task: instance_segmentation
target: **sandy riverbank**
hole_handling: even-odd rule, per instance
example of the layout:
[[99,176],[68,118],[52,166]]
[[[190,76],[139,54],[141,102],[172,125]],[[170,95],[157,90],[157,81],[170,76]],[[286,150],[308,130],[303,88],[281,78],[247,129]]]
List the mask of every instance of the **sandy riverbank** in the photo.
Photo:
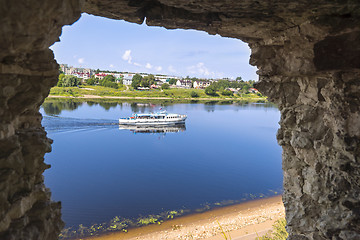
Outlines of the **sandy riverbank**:
[[263,234],[270,230],[273,223],[278,219],[284,217],[285,213],[283,204],[280,196],[270,198],[257,200],[231,206],[216,209],[202,213],[185,216],[167,221],[160,225],[151,225],[135,229],[131,229],[128,233],[113,233],[98,237],[86,238],[86,240],[120,240],[124,239],[135,240],[142,240],[181,239],[185,240],[190,239],[197,239],[220,240],[224,239],[220,230],[218,221],[225,232],[229,233],[232,240],[236,240],[255,239],[256,233]]

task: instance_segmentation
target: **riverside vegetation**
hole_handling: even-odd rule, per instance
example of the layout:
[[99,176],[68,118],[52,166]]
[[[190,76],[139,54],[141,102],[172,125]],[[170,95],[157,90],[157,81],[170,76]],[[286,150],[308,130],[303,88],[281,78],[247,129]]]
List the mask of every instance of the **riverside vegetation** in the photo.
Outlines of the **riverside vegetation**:
[[[188,214],[195,213],[202,213],[211,209],[238,204],[250,200],[269,197],[274,193],[275,195],[279,192],[272,190],[268,191],[272,194],[267,195],[263,194],[256,195],[252,194],[244,194],[244,198],[240,200],[230,200],[218,202],[212,204],[208,203],[203,204],[202,207],[194,210],[186,209],[181,209],[165,211],[158,214],[152,214],[145,216],[140,216],[137,218],[125,218],[120,216],[116,216],[107,222],[99,223],[88,226],[81,224],[77,226],[68,227],[64,228],[58,238],[64,240],[68,239],[88,237],[89,236],[97,236],[101,234],[112,232],[122,232],[127,233],[129,229],[140,227],[152,224],[161,224],[165,221]],[[285,219],[281,219],[274,223],[274,230],[272,234],[268,234],[262,237],[256,238],[259,240],[282,240],[287,238],[270,238],[274,236],[282,236],[287,233],[285,229],[286,223]],[[226,233],[221,228],[222,234]],[[231,239],[229,234],[229,239]]]
[[285,218],[282,218],[278,220],[273,224],[273,230],[271,233],[267,233],[267,234],[261,237],[257,237],[256,240],[286,240],[288,236],[288,232],[286,230],[286,226],[287,222],[286,222]]
[[[192,88],[188,89],[180,88],[174,88],[175,81],[170,81],[159,86],[144,91],[136,90],[140,87],[149,87],[155,83],[155,78],[151,75],[143,78],[138,74],[134,75],[132,85],[128,86],[123,85],[121,80],[116,80],[113,76],[109,75],[100,80],[93,78],[87,79],[86,82],[82,82],[77,78],[75,76],[60,74],[57,86],[52,88],[49,96],[54,97],[58,96],[63,97],[71,97],[92,98],[93,96],[102,97],[131,98],[152,98],[175,99],[196,99],[200,100],[213,99],[242,99],[252,101],[266,101],[266,98],[259,93],[253,93],[249,92],[249,88],[253,87],[254,80],[246,82],[242,81],[237,81],[221,80],[214,82],[209,86],[204,89],[196,89]],[[235,88],[240,89],[235,94],[228,88]],[[191,81],[195,81],[196,78],[192,78]]]
[[207,95],[203,89],[183,89],[173,88],[161,90],[153,89],[147,91],[127,90],[122,88],[116,89],[107,87],[99,86],[90,86],[82,85],[77,87],[53,87],[50,91],[50,97],[58,97],[56,96],[64,97],[85,97],[91,98],[91,96],[108,97],[131,98],[153,98],[176,99],[192,99],[196,100],[227,99],[239,100],[260,101],[264,102],[268,100],[265,97],[252,93],[243,94],[239,95],[227,96],[219,94],[214,96]]

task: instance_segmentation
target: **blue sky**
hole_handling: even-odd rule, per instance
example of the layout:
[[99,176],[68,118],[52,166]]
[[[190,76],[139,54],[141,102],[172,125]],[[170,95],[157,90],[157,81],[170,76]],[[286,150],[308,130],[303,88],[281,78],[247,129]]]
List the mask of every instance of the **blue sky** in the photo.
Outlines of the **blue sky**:
[[86,67],[96,69],[137,72],[143,72],[157,74],[165,74],[186,77],[184,76],[207,78],[221,78],[225,77],[234,78],[240,76],[245,80],[257,80],[256,67],[249,65],[250,48],[240,40],[211,35],[205,32],[193,30],[170,30],[160,27],[150,27],[145,24],[140,25],[119,20],[114,20],[84,14],[77,22],[70,26],[63,27],[63,31],[59,41],[51,47],[59,64],[64,63],[77,67]]

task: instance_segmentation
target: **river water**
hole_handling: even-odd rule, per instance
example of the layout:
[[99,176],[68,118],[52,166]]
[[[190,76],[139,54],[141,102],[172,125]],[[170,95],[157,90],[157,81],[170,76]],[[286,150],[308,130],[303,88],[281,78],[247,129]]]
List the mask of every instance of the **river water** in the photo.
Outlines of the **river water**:
[[[46,186],[51,189],[53,200],[62,202],[62,215],[68,229],[77,229],[80,224],[85,228],[97,224],[105,225],[114,218],[129,219],[137,219],[146,216],[172,212],[177,214],[203,211],[212,208],[280,194],[282,190],[281,149],[276,142],[276,133],[280,114],[276,106],[268,103],[229,103],[223,104],[213,103],[163,104],[115,102],[76,102],[68,100],[51,100],[44,103],[41,108],[44,125],[49,137],[54,140],[51,153],[46,154],[45,162],[53,166],[44,173]],[[120,129],[117,122],[119,117],[126,117],[136,113],[157,111],[161,107],[172,113],[187,114],[188,118],[184,126],[152,129]]]

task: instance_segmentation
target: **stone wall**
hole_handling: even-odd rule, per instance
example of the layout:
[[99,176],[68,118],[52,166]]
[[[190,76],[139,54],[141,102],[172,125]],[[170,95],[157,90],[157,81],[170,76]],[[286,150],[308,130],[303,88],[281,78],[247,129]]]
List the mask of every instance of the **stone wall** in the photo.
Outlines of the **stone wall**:
[[71,24],[79,18],[81,11],[110,18],[140,23],[146,20],[147,24],[172,28],[197,29],[224,36],[238,38],[248,43],[252,50],[250,63],[257,66],[260,80],[257,86],[272,101],[278,104],[281,114],[280,129],[277,135],[279,143],[283,148],[284,196],[290,239],[360,239],[360,165],[360,93],[360,2],[353,0],[342,1],[278,0],[270,1],[260,0],[226,1],[202,0],[193,1],[183,0],[65,0],[61,1],[49,0],[40,1],[32,0],[2,0],[0,6],[0,188],[0,239],[56,239],[63,224],[60,218],[60,204],[51,202],[50,193],[44,186],[42,173],[48,167],[43,161],[45,153],[51,150],[51,143],[41,125],[41,116],[37,111],[57,79],[58,67],[48,47],[58,40],[63,25]]
[[1,1],[0,8],[0,127],[0,239],[5,240],[12,239],[16,240],[23,239],[56,239],[63,226],[61,218],[61,205],[50,201],[50,191],[44,186],[43,171],[49,167],[44,161],[45,152],[50,152],[52,140],[46,137],[46,133],[41,124],[42,117],[39,111],[40,106],[48,94],[51,87],[56,84],[58,76],[58,65],[54,59],[53,52],[47,48],[60,38],[62,25],[74,22],[80,15],[79,5],[77,1],[24,1],[13,0],[9,1]]
[[[351,31],[346,27],[343,20],[339,18],[330,28],[316,23],[307,23],[300,25],[294,36],[288,33],[289,41],[285,41],[283,46],[263,45],[254,47],[251,61],[259,66],[260,80],[257,86],[272,101],[278,104],[281,114],[280,128],[277,135],[277,139],[283,150],[284,190],[283,199],[286,210],[286,217],[288,224],[289,239],[360,239],[360,79],[360,48],[356,46],[360,37],[358,27]],[[313,34],[323,32],[317,36]]]

